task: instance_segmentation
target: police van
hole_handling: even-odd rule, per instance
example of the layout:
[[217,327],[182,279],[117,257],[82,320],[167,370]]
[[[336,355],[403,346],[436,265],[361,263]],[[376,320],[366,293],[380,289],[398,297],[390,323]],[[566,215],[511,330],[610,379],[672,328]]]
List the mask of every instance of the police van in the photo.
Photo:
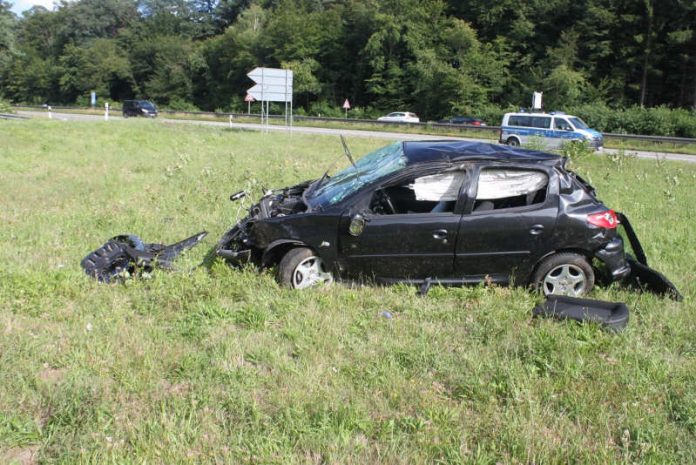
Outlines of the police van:
[[592,147],[598,150],[603,149],[603,137],[601,133],[591,128],[578,117],[559,112],[545,113],[506,113],[503,118],[500,131],[500,142],[512,146],[519,146],[530,142],[535,139],[539,140],[548,148],[558,148],[570,141],[585,141]]

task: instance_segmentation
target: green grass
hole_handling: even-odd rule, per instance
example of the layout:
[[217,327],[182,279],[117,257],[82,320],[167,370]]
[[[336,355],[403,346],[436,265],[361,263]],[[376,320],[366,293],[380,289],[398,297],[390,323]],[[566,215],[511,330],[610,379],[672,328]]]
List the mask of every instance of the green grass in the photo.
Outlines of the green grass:
[[[43,121],[0,122],[0,358],[0,463],[92,464],[303,463],[481,463],[669,463],[680,464],[696,462],[696,275],[694,165],[590,155],[572,161],[576,169],[590,179],[607,205],[627,213],[637,229],[652,265],[673,279],[685,296],[683,304],[619,288],[595,289],[593,297],[627,302],[632,312],[628,329],[622,334],[609,334],[595,326],[531,319],[530,310],[540,297],[523,289],[495,287],[436,288],[424,299],[407,286],[347,288],[339,284],[298,293],[277,287],[271,273],[232,270],[219,262],[210,268],[196,267],[234,220],[237,209],[226,197],[241,188],[276,187],[319,176],[342,151],[338,138],[236,131],[134,120],[107,123]],[[113,235],[131,231],[150,241],[172,242],[203,229],[211,231],[205,242],[177,261],[178,269],[115,285],[100,285],[83,275],[78,261]],[[382,145],[383,141],[355,138],[348,141],[355,155]],[[379,316],[384,309],[394,313],[391,321]]]
[[[440,136],[484,139],[497,142],[499,136],[497,131],[462,127],[415,126],[408,124],[372,124],[368,122],[354,122],[344,123],[340,121],[327,121],[295,120],[294,126],[340,129],[434,135]],[[696,144],[664,142],[655,142],[606,138],[605,147],[611,149],[685,154],[690,155],[696,155]],[[227,122],[229,117],[221,114],[217,115],[206,114],[196,115],[184,113],[168,113],[160,115],[163,118],[181,120]],[[62,109],[57,112],[70,113],[78,113],[103,115],[103,109]],[[259,124],[259,116],[244,117],[234,117],[233,122]],[[285,125],[284,119],[270,119],[269,124],[274,125]],[[111,113],[119,115],[120,109]],[[37,110],[34,108],[24,108],[28,110]]]

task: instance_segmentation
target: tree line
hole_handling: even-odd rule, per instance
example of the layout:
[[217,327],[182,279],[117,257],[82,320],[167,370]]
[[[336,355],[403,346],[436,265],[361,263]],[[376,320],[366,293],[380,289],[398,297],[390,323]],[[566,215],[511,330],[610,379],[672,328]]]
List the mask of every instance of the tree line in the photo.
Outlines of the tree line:
[[256,66],[281,67],[295,70],[295,105],[303,112],[337,109],[346,97],[365,114],[399,110],[416,111],[422,118],[437,119],[448,115],[486,113],[486,109],[529,106],[533,90],[543,91],[546,109],[559,109],[596,103],[615,108],[638,106],[696,107],[696,2],[687,0],[443,0],[82,0],[57,3],[52,11],[37,6],[17,17],[10,11],[11,3],[0,0],[0,96],[17,103],[87,104],[92,90],[103,100],[118,101],[131,98],[147,98],[174,109],[242,110],[246,90],[254,84],[245,75]]

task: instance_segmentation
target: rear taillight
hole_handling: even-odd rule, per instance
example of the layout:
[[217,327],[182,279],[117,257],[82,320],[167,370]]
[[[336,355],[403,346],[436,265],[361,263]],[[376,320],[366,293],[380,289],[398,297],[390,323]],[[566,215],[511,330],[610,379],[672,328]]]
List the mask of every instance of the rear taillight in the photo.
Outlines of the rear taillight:
[[590,224],[603,228],[609,229],[613,229],[617,228],[618,224],[618,219],[615,212],[612,210],[608,210],[603,212],[590,215],[588,215],[587,219]]
[[471,124],[474,126],[479,126],[482,124],[478,121],[475,121]]

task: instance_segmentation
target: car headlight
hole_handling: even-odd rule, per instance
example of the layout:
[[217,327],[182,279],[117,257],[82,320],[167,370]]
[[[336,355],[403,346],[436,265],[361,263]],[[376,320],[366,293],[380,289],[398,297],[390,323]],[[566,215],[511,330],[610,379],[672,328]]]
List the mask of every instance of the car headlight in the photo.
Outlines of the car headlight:
[[148,114],[150,112],[146,109],[141,109],[141,110],[144,114]]

